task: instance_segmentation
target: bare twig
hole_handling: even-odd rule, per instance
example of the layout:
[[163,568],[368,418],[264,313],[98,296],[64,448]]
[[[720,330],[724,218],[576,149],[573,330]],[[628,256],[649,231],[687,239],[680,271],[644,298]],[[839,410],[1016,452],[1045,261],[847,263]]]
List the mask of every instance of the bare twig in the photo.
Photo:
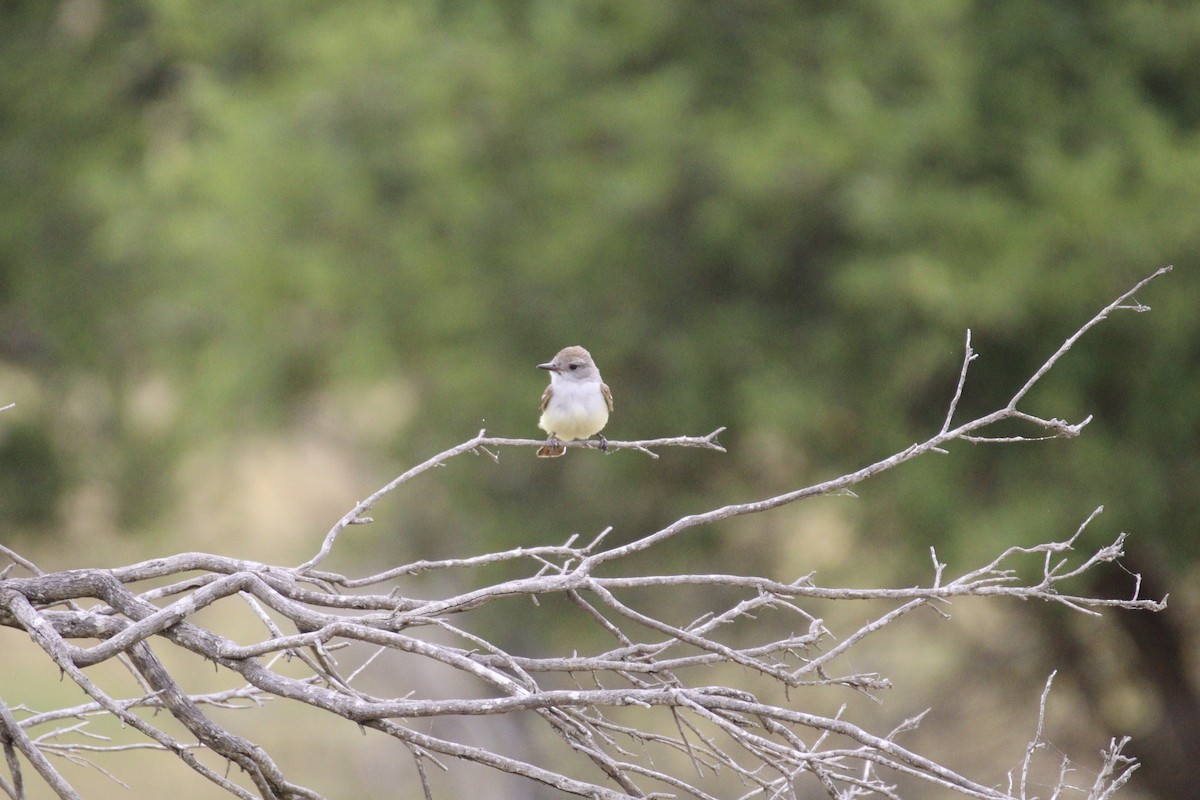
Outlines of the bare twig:
[[[618,566],[695,528],[818,496],[845,493],[856,484],[955,442],[997,443],[1077,436],[1090,418],[1074,423],[1036,417],[1017,407],[1081,336],[1117,310],[1146,310],[1131,297],[1168,267],[1145,279],[1099,312],[1063,343],[999,409],[953,427],[975,352],[968,331],[959,376],[942,425],[930,438],[858,470],[811,486],[697,513],[610,547],[607,529],[583,543],[574,535],[560,545],[525,547],[459,558],[413,562],[361,577],[320,570],[345,528],[371,521],[366,515],[380,500],[426,472],[464,453],[481,453],[498,462],[503,449],[541,446],[541,440],[492,437],[484,431],[408,470],[351,508],[334,524],[310,559],[292,568],[203,553],[181,553],[106,570],[85,568],[47,574],[7,547],[0,550],[12,562],[0,576],[0,624],[23,630],[92,702],[38,713],[0,705],[0,732],[10,776],[0,789],[16,798],[24,791],[17,751],[60,798],[77,796],[45,758],[49,754],[82,761],[84,754],[152,748],[177,757],[232,796],[252,799],[256,794],[206,766],[195,751],[207,749],[238,765],[260,798],[319,798],[317,792],[294,784],[263,748],[215,723],[207,708],[252,708],[270,699],[297,702],[389,737],[411,754],[423,797],[436,793],[427,766],[449,769],[439,758],[475,763],[571,794],[610,800],[667,796],[795,798],[797,783],[807,779],[832,798],[900,797],[897,778],[986,800],[1026,800],[1034,760],[1045,750],[1050,680],[1042,693],[1035,735],[1006,791],[976,780],[899,743],[921,720],[913,717],[880,736],[838,714],[826,717],[797,709],[802,693],[815,685],[870,692],[891,685],[877,673],[834,672],[850,650],[924,606],[944,613],[954,599],[967,596],[1042,600],[1095,616],[1105,609],[1160,610],[1165,600],[1141,597],[1137,576],[1128,599],[1097,598],[1070,590],[1079,577],[1122,556],[1126,534],[1093,551],[1076,552],[1083,533],[1102,511],[1098,508],[1065,539],[1003,550],[990,562],[954,577],[933,551],[929,586],[853,589],[821,586],[811,574],[791,580],[718,572],[622,573]],[[537,600],[554,596],[610,644],[604,652],[518,653],[472,625],[468,611],[520,602],[521,615],[541,613]],[[484,722],[520,713],[559,739],[566,753],[537,765],[473,738],[471,745],[419,728],[419,721],[454,717]],[[458,696],[423,697],[405,681],[394,696],[375,696],[361,685],[389,653],[472,687]],[[245,683],[235,690],[189,693],[148,644],[199,655]],[[525,576],[446,592],[436,582],[425,597],[404,596],[399,589],[427,573],[470,575],[498,564],[529,567]],[[198,611],[246,603],[262,626],[259,640],[241,644],[198,623]],[[806,606],[817,601],[871,601],[879,606],[858,629],[838,637]],[[125,659],[146,694],[118,701],[87,675],[82,668],[114,658]],[[1136,765],[1113,740],[1087,798],[1106,800],[1125,784]],[[608,451],[696,447],[722,452],[717,430],[705,436],[607,442]],[[671,621],[663,600],[683,587],[704,588],[725,603]],[[95,743],[87,724],[101,714],[117,718],[137,739]],[[184,743],[142,718],[143,709],[165,709],[196,738]],[[988,430],[1003,421],[1024,423],[1036,436],[992,435]],[[748,687],[756,682],[783,692],[787,705],[759,699]],[[1070,762],[1062,761],[1054,797],[1084,793],[1067,785]],[[758,620],[767,614],[783,622],[784,635]],[[596,768],[584,773],[566,764],[573,758]],[[744,676],[737,686],[718,683],[727,675]]]
[[73,800],[81,797],[53,766],[40,749],[36,747],[15,719],[7,705],[0,699],[0,739],[6,752],[6,759],[13,781],[12,786],[7,789],[8,793],[14,797],[22,797],[22,778],[17,760],[12,754],[13,747],[28,759],[41,777],[59,797],[65,800]]
[[[327,535],[318,553],[311,559],[295,568],[296,573],[304,574],[323,561],[328,555],[338,535],[348,525],[371,521],[363,517],[378,501],[398,487],[430,469],[441,465],[455,456],[485,448],[506,446],[519,447],[539,447],[545,444],[544,440],[487,437],[485,430],[480,430],[475,437],[447,450],[408,470],[360,502],[338,521]],[[638,441],[607,441],[606,448],[609,452],[624,449],[636,449],[658,458],[649,448],[666,446],[695,447],[725,452],[725,448],[717,442],[716,437],[725,430],[722,426],[704,437],[685,436]],[[589,441],[562,443],[568,447],[593,447],[598,445]]]

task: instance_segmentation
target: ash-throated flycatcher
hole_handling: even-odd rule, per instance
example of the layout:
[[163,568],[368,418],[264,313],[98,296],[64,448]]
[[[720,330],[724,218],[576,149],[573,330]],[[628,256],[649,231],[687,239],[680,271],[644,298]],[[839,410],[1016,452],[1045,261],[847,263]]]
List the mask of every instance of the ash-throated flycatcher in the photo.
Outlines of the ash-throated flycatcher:
[[[557,457],[565,454],[566,449],[561,440],[588,439],[603,429],[613,408],[613,401],[609,387],[604,383],[590,353],[581,346],[571,346],[560,351],[550,362],[537,366],[550,372],[550,383],[541,397],[539,427],[550,435],[548,443],[537,450],[538,457]],[[606,449],[606,439],[600,435],[600,449]]]

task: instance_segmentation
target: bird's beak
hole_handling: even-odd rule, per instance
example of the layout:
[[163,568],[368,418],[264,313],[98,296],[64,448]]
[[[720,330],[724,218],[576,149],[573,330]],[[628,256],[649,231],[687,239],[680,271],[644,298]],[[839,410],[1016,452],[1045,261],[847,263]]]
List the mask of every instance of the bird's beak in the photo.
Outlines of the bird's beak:
[[537,368],[555,372],[559,369],[551,362],[546,363],[537,365]]

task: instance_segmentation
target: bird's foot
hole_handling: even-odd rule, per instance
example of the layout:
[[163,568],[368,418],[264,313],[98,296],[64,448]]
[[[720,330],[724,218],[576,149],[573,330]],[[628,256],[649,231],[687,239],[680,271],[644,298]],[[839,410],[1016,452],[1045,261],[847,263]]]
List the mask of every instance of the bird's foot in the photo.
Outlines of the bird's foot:
[[566,448],[556,436],[551,435],[546,444],[539,448],[536,452],[537,457],[548,458],[558,457],[565,454]]

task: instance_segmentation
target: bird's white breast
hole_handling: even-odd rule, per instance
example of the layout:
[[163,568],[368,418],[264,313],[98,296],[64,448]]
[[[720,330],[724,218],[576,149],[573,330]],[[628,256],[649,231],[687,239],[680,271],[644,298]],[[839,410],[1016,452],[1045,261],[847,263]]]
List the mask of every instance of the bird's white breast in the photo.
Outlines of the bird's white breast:
[[599,432],[606,425],[609,414],[607,405],[598,382],[584,382],[562,379],[552,382],[553,394],[539,421],[539,427],[563,440],[585,439]]

